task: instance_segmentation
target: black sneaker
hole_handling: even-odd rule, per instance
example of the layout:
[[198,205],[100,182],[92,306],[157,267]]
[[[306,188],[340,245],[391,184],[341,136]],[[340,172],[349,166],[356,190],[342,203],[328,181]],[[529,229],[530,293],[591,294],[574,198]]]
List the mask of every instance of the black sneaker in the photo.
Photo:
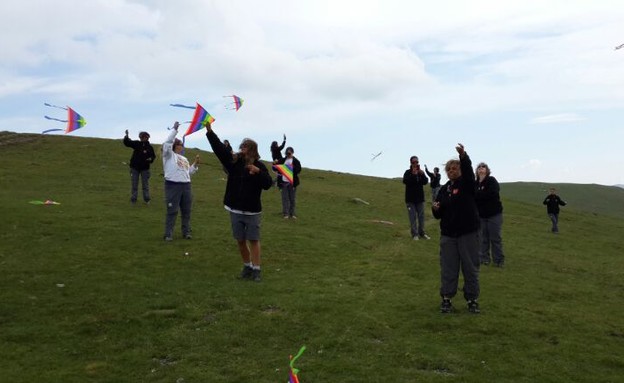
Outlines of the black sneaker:
[[245,265],[241,271],[239,277],[239,279],[252,279],[253,269],[251,266],[247,266]]
[[479,305],[477,301],[475,300],[469,300],[467,303],[468,311],[471,313],[476,314],[480,313]]
[[440,312],[444,314],[449,313],[450,313],[453,311],[453,307],[450,299],[443,299],[440,306]]
[[261,277],[261,270],[259,269],[253,269],[251,279],[255,282],[261,282],[262,278]]

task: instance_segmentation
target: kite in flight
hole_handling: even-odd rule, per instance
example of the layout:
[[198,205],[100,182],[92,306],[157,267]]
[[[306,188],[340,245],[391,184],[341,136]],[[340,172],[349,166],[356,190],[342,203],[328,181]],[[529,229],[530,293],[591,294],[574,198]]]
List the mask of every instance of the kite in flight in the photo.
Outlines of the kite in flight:
[[69,106],[65,107],[58,106],[47,103],[44,103],[45,106],[62,109],[68,111],[68,115],[67,120],[63,120],[51,117],[46,115],[43,117],[49,120],[53,120],[67,123],[66,129],[58,129],[60,128],[53,129],[49,129],[42,132],[42,134],[54,131],[63,131],[67,134],[81,128],[86,125],[86,121],[81,115],[76,112]]
[[230,95],[232,96],[222,96],[225,98],[230,97],[234,100],[230,103],[226,104],[226,109],[238,111],[241,107],[243,105],[244,101],[243,99],[235,95]]
[[380,152],[376,154],[372,154],[371,162],[373,161],[382,154],[382,151],[380,151]]
[[624,44],[622,44],[620,45],[615,47],[615,50],[619,50],[618,49],[624,48]]
[[216,120],[197,102],[195,107],[178,104],[170,104],[170,106],[177,107],[192,109],[196,109],[193,118],[190,122],[190,126],[184,134],[184,137],[191,134],[196,132],[204,128],[207,124],[211,124]]

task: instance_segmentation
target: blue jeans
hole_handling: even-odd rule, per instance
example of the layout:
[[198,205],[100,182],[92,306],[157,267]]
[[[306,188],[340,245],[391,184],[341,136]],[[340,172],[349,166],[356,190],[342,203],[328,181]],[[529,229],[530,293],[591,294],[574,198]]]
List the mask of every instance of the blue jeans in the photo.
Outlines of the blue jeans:
[[136,202],[138,197],[138,189],[139,177],[140,177],[142,185],[143,198],[145,202],[149,202],[150,200],[149,186],[150,170],[144,170],[140,171],[132,168],[130,168],[131,180],[131,202]]
[[552,227],[551,231],[554,233],[558,233],[559,232],[558,225],[558,214],[554,213],[549,213],[549,218],[550,218],[552,223]]
[[410,231],[412,237],[423,236],[425,235],[424,224],[425,219],[424,216],[424,202],[417,203],[405,203],[408,211],[408,216],[410,224]]

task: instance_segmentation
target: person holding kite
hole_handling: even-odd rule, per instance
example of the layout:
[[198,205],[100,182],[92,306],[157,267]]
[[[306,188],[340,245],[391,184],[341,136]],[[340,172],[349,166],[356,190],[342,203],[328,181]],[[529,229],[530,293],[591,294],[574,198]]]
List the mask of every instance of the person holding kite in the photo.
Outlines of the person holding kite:
[[144,131],[139,133],[139,140],[131,140],[126,129],[123,141],[125,146],[133,149],[133,153],[129,163],[131,179],[131,203],[135,205],[138,195],[138,189],[139,177],[141,180],[144,203],[149,204],[151,199],[149,188],[150,166],[154,161],[156,156],[153,147],[149,142],[150,134]]
[[460,158],[448,160],[445,166],[448,181],[439,192],[432,207],[433,216],[440,221],[440,270],[441,280],[440,295],[442,299],[440,310],[444,314],[453,312],[451,300],[457,293],[460,268],[464,279],[463,294],[467,302],[468,312],[476,314],[480,312],[477,300],[480,294],[479,275],[479,217],[475,199],[476,181],[471,161],[462,144],[457,144],[456,149]]
[[273,166],[275,170],[277,170],[279,174],[277,177],[277,184],[281,191],[282,203],[282,210],[284,219],[290,218],[295,219],[297,218],[295,214],[296,196],[296,189],[299,184],[299,179],[298,175],[301,171],[301,165],[299,160],[294,155],[294,150],[291,146],[286,149],[286,157]]
[[262,190],[268,190],[272,184],[272,179],[267,168],[260,160],[257,143],[249,138],[243,139],[237,153],[230,152],[211,128],[211,124],[209,122],[206,126],[207,131],[206,135],[213,151],[227,171],[228,175],[223,203],[225,210],[229,211],[233,237],[237,242],[243,265],[239,278],[246,280],[261,281],[261,255],[260,232],[262,208],[261,199]]
[[162,145],[163,157],[163,166],[165,181],[165,191],[166,213],[165,229],[164,240],[168,242],[173,241],[173,230],[179,209],[181,212],[181,227],[183,238],[188,239],[192,239],[192,233],[190,221],[191,217],[192,198],[191,183],[191,176],[197,172],[200,159],[198,154],[195,158],[195,161],[191,164],[182,154],[184,147],[182,141],[174,137],[178,134],[179,121],[176,121],[166,140]]

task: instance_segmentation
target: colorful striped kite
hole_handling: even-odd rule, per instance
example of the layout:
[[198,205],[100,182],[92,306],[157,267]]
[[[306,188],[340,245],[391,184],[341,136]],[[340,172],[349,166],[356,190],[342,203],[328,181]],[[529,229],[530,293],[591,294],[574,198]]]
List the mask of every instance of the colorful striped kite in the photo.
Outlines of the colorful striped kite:
[[[69,133],[81,128],[86,125],[86,121],[83,117],[68,106],[66,107],[62,107],[46,103],[44,103],[45,106],[62,109],[68,111],[68,116],[67,120],[63,120],[47,116],[47,114],[44,118],[61,122],[65,122],[68,124],[64,130],[65,134]],[[42,132],[43,134],[54,131],[63,131],[63,129],[49,129]]]
[[305,345],[301,347],[299,351],[295,357],[290,356],[289,371],[289,383],[299,383],[299,380],[297,374],[299,373],[299,369],[295,368],[294,366],[294,362],[302,355],[306,348]]
[[195,109],[195,112],[193,118],[190,122],[190,126],[184,134],[186,136],[196,132],[204,128],[207,124],[211,124],[216,120],[198,103],[196,103],[196,107],[188,106],[180,104],[170,104],[170,106],[186,108],[191,109]]
[[273,169],[280,173],[285,180],[294,185],[294,177],[292,165],[282,164],[278,165],[273,165]]
[[232,97],[234,101],[226,105],[226,109],[234,110],[238,111],[241,107],[243,105],[244,101],[243,99],[235,95],[230,95],[232,96],[223,96],[224,98],[228,97]]

